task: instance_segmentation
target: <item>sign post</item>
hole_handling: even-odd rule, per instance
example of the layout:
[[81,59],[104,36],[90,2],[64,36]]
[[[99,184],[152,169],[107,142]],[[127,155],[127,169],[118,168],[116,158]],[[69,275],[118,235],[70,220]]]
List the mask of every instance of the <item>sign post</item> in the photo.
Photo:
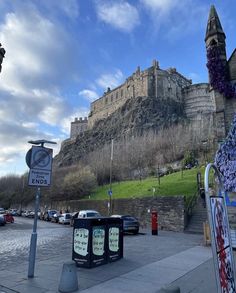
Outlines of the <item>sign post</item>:
[[[236,293],[235,278],[235,270],[230,231],[227,211],[225,199],[225,193],[221,179],[220,174],[218,170],[214,164],[208,164],[205,171],[205,189],[207,208],[209,223],[210,227],[213,257],[215,267],[215,271],[217,283],[217,291],[221,293],[226,292]],[[217,185],[216,191],[209,187],[210,170],[213,168]]]
[[52,149],[44,148],[44,143],[56,144],[57,143],[44,140],[38,140],[36,141],[29,141],[29,143],[36,145],[41,145],[39,146],[34,146],[27,152],[26,157],[26,162],[29,168],[30,168],[28,180],[28,185],[37,187],[35,202],[35,211],[34,218],[33,231],[31,235],[30,248],[29,259],[28,274],[28,278],[33,278],[34,276],[35,260],[36,256],[37,236],[37,222],[40,198],[40,186],[50,186],[51,180],[52,158]]

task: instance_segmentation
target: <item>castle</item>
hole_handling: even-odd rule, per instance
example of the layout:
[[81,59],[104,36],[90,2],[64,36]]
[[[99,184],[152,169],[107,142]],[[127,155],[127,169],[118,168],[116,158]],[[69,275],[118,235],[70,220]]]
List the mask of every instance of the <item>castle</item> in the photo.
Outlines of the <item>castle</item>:
[[[209,67],[209,83],[192,84],[192,81],[183,76],[174,68],[170,68],[165,70],[160,68],[158,62],[154,59],[152,66],[142,71],[140,67],[122,84],[114,89],[108,88],[103,96],[91,103],[88,120],[80,118],[71,123],[71,139],[75,139],[77,135],[87,129],[91,129],[97,120],[106,118],[119,108],[129,99],[134,99],[140,96],[151,96],[157,99],[171,99],[183,103],[186,116],[190,121],[196,121],[209,130],[214,131],[215,141],[221,141],[225,136],[229,129],[233,115],[236,110],[236,99],[227,97],[223,92],[214,86],[214,72],[210,71],[210,64]],[[212,49],[217,49],[219,53],[219,58],[223,66],[225,77],[224,81],[234,85],[236,81],[236,48],[230,57],[227,61],[226,52],[225,34],[223,30],[218,16],[215,7],[211,6],[206,30],[205,41],[207,53]]]

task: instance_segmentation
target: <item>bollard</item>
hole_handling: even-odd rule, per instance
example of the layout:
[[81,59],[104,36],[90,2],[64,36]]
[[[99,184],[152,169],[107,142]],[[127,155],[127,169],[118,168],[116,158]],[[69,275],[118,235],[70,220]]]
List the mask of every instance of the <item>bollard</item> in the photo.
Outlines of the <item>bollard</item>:
[[78,286],[77,269],[75,263],[72,261],[70,261],[63,264],[63,266],[60,280],[59,289],[58,287],[59,292],[65,293],[74,292],[78,290]]
[[160,292],[159,290],[158,293],[180,293],[180,288],[177,286],[171,286],[169,287],[161,288]]

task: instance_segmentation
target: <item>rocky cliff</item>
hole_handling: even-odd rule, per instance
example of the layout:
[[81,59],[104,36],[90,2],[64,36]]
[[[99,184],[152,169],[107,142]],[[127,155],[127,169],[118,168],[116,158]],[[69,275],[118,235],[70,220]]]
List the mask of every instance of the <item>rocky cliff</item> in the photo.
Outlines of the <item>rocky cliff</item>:
[[181,122],[187,118],[184,112],[184,105],[181,103],[169,98],[161,99],[157,99],[153,97],[139,97],[135,99],[130,99],[120,108],[106,119],[97,121],[92,129],[88,130],[82,134],[78,135],[75,141],[68,141],[63,144],[59,153],[54,160],[55,167],[69,166],[77,162],[86,154],[96,149],[103,147],[106,143],[110,143],[111,139],[117,140],[129,136],[140,136],[145,132],[151,130],[157,131],[162,128],[168,127],[174,124]]

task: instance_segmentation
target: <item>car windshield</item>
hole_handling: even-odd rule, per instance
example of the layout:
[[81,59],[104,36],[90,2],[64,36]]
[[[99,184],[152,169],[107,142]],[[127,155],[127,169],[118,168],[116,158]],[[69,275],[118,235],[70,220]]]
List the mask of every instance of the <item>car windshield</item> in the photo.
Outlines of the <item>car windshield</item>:
[[127,220],[133,220],[131,221],[136,220],[134,217],[127,215],[123,216],[122,215],[122,219]]
[[65,217],[65,219],[71,219],[71,215],[70,214],[66,214]]
[[100,215],[98,213],[92,212],[88,212],[87,215],[87,217],[99,217]]

